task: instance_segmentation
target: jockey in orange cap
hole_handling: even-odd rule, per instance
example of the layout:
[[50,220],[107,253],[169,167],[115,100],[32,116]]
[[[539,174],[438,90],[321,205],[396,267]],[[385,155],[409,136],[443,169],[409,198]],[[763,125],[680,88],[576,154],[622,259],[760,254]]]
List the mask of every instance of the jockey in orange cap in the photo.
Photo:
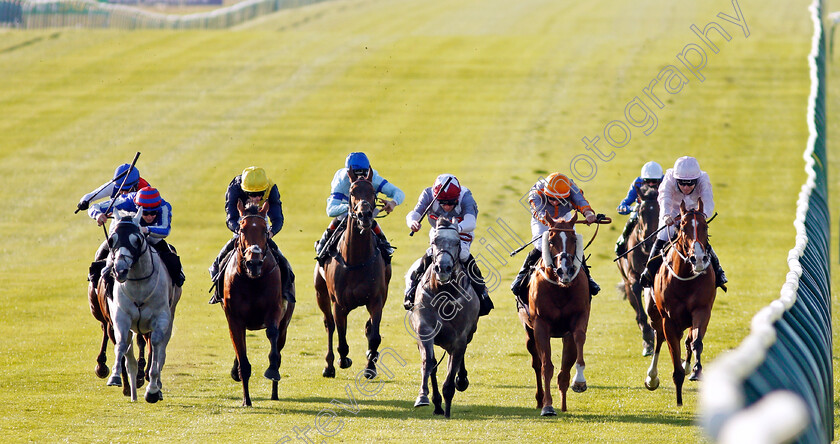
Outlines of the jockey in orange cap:
[[[571,179],[561,173],[553,173],[546,178],[539,180],[531,189],[529,193],[529,203],[532,211],[531,226],[533,239],[549,229],[549,217],[557,218],[573,210],[577,210],[583,214],[587,223],[596,223],[596,215],[588,202],[584,197],[583,192]],[[518,307],[527,306],[527,278],[541,256],[541,243],[537,242],[525,260],[522,267],[511,286],[511,290],[516,297]],[[585,270],[589,283],[590,294],[595,295],[600,291],[600,287],[592,278],[589,272],[589,268],[584,261],[582,268]]]

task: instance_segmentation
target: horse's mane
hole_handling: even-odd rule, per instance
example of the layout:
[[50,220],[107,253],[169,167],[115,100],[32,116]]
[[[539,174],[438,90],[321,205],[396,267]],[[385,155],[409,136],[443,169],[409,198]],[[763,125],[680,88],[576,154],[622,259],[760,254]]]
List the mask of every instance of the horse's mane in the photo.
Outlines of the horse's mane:
[[245,207],[243,211],[244,215],[258,215],[260,209],[259,205],[251,202],[248,202]]

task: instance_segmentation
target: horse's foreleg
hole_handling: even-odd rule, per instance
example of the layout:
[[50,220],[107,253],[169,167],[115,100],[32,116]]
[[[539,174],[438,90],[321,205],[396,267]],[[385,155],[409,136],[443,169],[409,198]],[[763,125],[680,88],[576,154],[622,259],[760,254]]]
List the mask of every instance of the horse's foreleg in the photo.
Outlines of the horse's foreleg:
[[113,330],[115,346],[114,345],[115,361],[112,369],[112,373],[106,384],[112,386],[122,386],[122,379],[121,375],[124,370],[123,360],[130,344],[131,337],[131,333],[129,329],[130,321],[125,314],[117,310],[113,310],[117,313],[112,313],[117,316],[112,316],[113,322],[112,326]]
[[430,404],[428,396],[429,392],[428,385],[429,379],[434,369],[435,365],[434,346],[432,340],[430,339],[418,344],[418,348],[421,356],[421,383],[419,393],[414,405],[415,407],[426,406]]
[[685,352],[686,350],[685,358],[682,363],[682,366],[684,373],[688,373],[689,369],[691,368],[692,352],[691,343],[692,345],[692,339],[695,333],[695,329],[690,329],[685,339]]
[[[573,332],[574,345],[576,354],[575,369],[575,374],[572,385],[572,390],[577,393],[581,393],[587,390],[586,380],[584,376],[585,363],[583,350],[586,340],[586,332],[588,327],[589,313],[585,312],[578,320],[577,325]],[[564,344],[564,353],[566,348]]]
[[131,338],[127,342],[128,346],[125,355],[125,372],[130,391],[130,398],[132,402],[137,400],[137,384],[138,379],[137,375],[138,369],[138,363],[135,356]]
[[550,391],[551,380],[553,376],[554,367],[551,358],[550,330],[546,323],[539,318],[534,321],[535,326],[534,330],[535,346],[542,364],[541,371],[544,386],[543,405],[541,413],[542,416],[555,416],[556,412],[553,408],[553,400]]
[[279,368],[280,360],[277,348],[277,343],[279,336],[279,324],[267,324],[266,331],[266,336],[270,344],[270,350],[268,355],[269,365],[264,373],[264,377],[275,382],[280,380],[281,376],[279,373]]
[[433,359],[432,364],[432,368],[430,374],[431,382],[433,393],[432,401],[434,405],[434,415],[443,415],[444,411],[441,406],[442,398],[438,388],[437,373],[437,368],[436,363]]
[[703,341],[708,325],[711,313],[709,309],[693,313],[691,336],[692,340],[691,347],[696,356],[696,362],[689,377],[689,380],[694,381],[701,379],[702,367],[701,360],[701,356],[703,349]]
[[228,315],[228,322],[230,334],[236,356],[236,362],[238,362],[239,372],[239,376],[242,383],[243,391],[243,406],[252,406],[249,391],[249,380],[251,372],[251,366],[247,356],[245,331],[245,327],[238,322],[233,320]]
[[150,336],[151,360],[151,364],[149,374],[150,381],[145,394],[145,400],[150,403],[154,403],[162,399],[162,392],[161,373],[165,362],[166,354],[166,349],[171,333],[171,315],[169,310],[163,310],[152,323],[152,331]]
[[348,356],[349,352],[349,348],[346,337],[347,321],[347,311],[337,305],[333,305],[333,314],[338,335],[338,345],[337,349],[339,354],[339,367],[343,369],[349,368],[352,364],[352,360]]
[[682,388],[685,377],[685,373],[682,367],[680,346],[682,334],[674,324],[669,319],[663,319],[663,329],[671,357],[674,371],[672,376],[675,384],[677,405],[682,406]]
[[628,284],[629,296],[630,302],[636,313],[636,321],[642,333],[643,345],[642,356],[650,356],[653,351],[654,342],[653,335],[653,331],[648,322],[649,322],[642,299],[642,288],[638,280],[634,280],[632,285]]
[[537,403],[537,408],[540,409],[543,407],[543,390],[541,372],[542,364],[535,344],[534,333],[532,329],[525,327],[527,336],[526,346],[531,356],[531,365],[535,373],[537,390],[535,396]]
[[444,414],[445,418],[450,418],[452,401],[455,391],[455,377],[462,365],[465,352],[465,349],[454,349],[450,354],[445,381],[442,387],[442,392],[445,404],[445,409]]
[[[148,376],[148,371],[146,368],[147,363],[145,355],[145,351],[147,344],[146,335],[140,334],[136,334],[136,341],[138,348],[138,353],[137,357],[138,365],[137,380],[138,388],[143,386],[145,381]],[[149,347],[149,365],[151,362],[151,347]]]
[[[281,352],[285,345],[287,337],[287,330],[294,310],[295,304],[293,303],[287,303],[286,310],[280,323],[279,332],[276,343],[278,363],[278,374],[279,372],[279,367],[282,363],[282,356]],[[279,400],[278,389],[278,381],[274,380],[272,382],[272,391],[271,400]]]
[[455,379],[455,388],[459,391],[463,392],[468,388],[469,384],[468,376],[465,364],[465,358],[462,356],[460,368]]
[[100,351],[98,355],[96,360],[97,364],[95,368],[95,372],[98,377],[103,379],[108,376],[109,370],[107,364],[107,359],[106,355],[107,351],[107,346],[109,339],[108,331],[108,327],[106,323],[101,324],[103,335]]
[[[567,411],[567,392],[570,385],[570,375],[572,366],[575,366],[575,362],[577,358],[577,350],[574,335],[570,333],[563,336],[563,346],[561,362],[561,367],[557,377],[558,388],[561,394],[561,411]],[[579,374],[582,378],[582,368]],[[576,367],[576,379],[578,375]],[[585,379],[584,386],[585,388]]]
[[318,281],[317,277],[315,282],[316,290],[316,299],[319,307],[323,314],[324,324],[327,335],[328,343],[328,349],[325,356],[326,366],[322,374],[325,377],[335,377],[334,357],[333,346],[333,337],[335,329],[335,321],[332,312],[331,302],[325,288],[319,288],[324,286],[323,280]]
[[376,362],[378,361],[378,348],[381,342],[380,330],[381,316],[381,306],[368,306],[368,310],[370,314],[370,319],[366,322],[365,331],[368,342],[368,350],[366,354],[368,360],[364,375],[368,379],[373,379],[377,374]]

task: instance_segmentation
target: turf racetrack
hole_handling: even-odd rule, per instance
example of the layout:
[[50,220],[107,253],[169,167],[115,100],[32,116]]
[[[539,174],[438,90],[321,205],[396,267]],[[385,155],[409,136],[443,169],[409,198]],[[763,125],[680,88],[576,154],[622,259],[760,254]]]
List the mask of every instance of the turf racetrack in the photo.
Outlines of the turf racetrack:
[[[704,348],[705,363],[741,342],[756,311],[777,297],[787,271],[786,254],[794,244],[794,205],[805,175],[801,155],[806,143],[807,56],[811,33],[806,1],[739,2],[744,28],[719,16],[738,17],[731,1],[696,3],[663,1],[450,0],[442,1],[348,0],[283,12],[230,31],[138,31],[94,30],[0,31],[0,178],[2,249],[0,253],[0,431],[7,440],[46,442],[270,442],[331,437],[340,441],[432,441],[695,442],[705,440],[697,426],[697,383],[685,384],[685,406],[676,408],[668,358],[660,362],[661,388],[652,394],[642,386],[649,359],[641,357],[641,342],[630,305],[616,294],[619,273],[611,260],[613,243],[626,219],[613,211],[644,162],[654,159],[667,168],[681,155],[695,155],[712,179],[718,216],[710,228],[711,238],[730,279],[729,292],[718,294]],[[85,274],[103,232],[83,214],[72,214],[79,197],[108,179],[116,165],[128,161],[140,150],[139,170],[175,208],[171,241],[181,253],[187,277],[163,374],[165,399],[159,404],[131,403],[93,374],[101,330],[87,306]],[[594,298],[585,352],[588,392],[569,395],[569,412],[541,419],[534,400],[534,377],[508,286],[525,256],[507,257],[509,237],[495,238],[487,229],[507,224],[522,238],[529,237],[528,214],[518,201],[538,178],[556,170],[568,172],[574,158],[579,181],[593,207],[616,221],[600,232],[588,252],[603,293]],[[419,381],[419,354],[404,326],[402,274],[426,247],[426,234],[410,237],[403,221],[420,191],[443,172],[453,173],[473,192],[481,210],[472,254],[483,256],[497,310],[482,319],[467,356],[471,388],[455,395],[452,420],[433,417],[430,408],[413,409]],[[407,194],[407,202],[380,223],[398,250],[383,322],[383,344],[408,363],[385,358],[391,372],[362,394],[354,381],[364,362],[363,311],[351,313],[348,330],[353,367],[328,380],[321,377],[327,341],[312,287],[313,244],[328,222],[324,209],[331,177],[349,151],[365,150],[377,171]],[[207,305],[207,267],[230,234],[224,225],[223,198],[229,180],[249,165],[264,166],[282,194],[286,224],[276,239],[296,270],[298,303],[281,365],[280,402],[269,401],[269,382],[259,376],[267,365],[265,333],[248,334],[254,408],[241,408],[241,386],[228,377],[233,353],[221,307]],[[719,23],[731,39],[709,31],[716,53],[689,28]],[[671,89],[653,82],[663,71]],[[598,137],[597,150],[581,141]],[[554,341],[555,366],[561,342]],[[580,228],[587,240],[595,229]]]

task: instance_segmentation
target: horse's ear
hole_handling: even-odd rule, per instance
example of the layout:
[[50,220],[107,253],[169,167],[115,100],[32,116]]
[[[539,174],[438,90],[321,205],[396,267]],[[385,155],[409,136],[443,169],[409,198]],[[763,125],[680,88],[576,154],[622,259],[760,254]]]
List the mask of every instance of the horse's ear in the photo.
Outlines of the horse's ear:
[[138,209],[138,210],[134,216],[133,218],[133,222],[137,225],[139,226],[142,218],[143,213],[142,209]]
[[703,203],[702,198],[698,198],[698,210],[700,213],[704,213],[703,207]]
[[239,213],[239,214],[241,217],[244,213],[244,205],[241,200],[238,200],[237,203],[237,209]]
[[685,202],[683,201],[681,201],[680,206],[680,210],[681,214],[685,214],[686,210]]
[[571,219],[569,219],[569,223],[573,224],[576,223],[576,222],[578,218],[578,213],[575,211],[570,212],[573,213]]
[[374,180],[373,179],[373,172],[372,168],[368,168],[368,173],[366,179],[370,181]]
[[264,216],[267,214],[269,207],[269,202],[267,201],[265,202],[264,202],[259,211],[260,215]]

